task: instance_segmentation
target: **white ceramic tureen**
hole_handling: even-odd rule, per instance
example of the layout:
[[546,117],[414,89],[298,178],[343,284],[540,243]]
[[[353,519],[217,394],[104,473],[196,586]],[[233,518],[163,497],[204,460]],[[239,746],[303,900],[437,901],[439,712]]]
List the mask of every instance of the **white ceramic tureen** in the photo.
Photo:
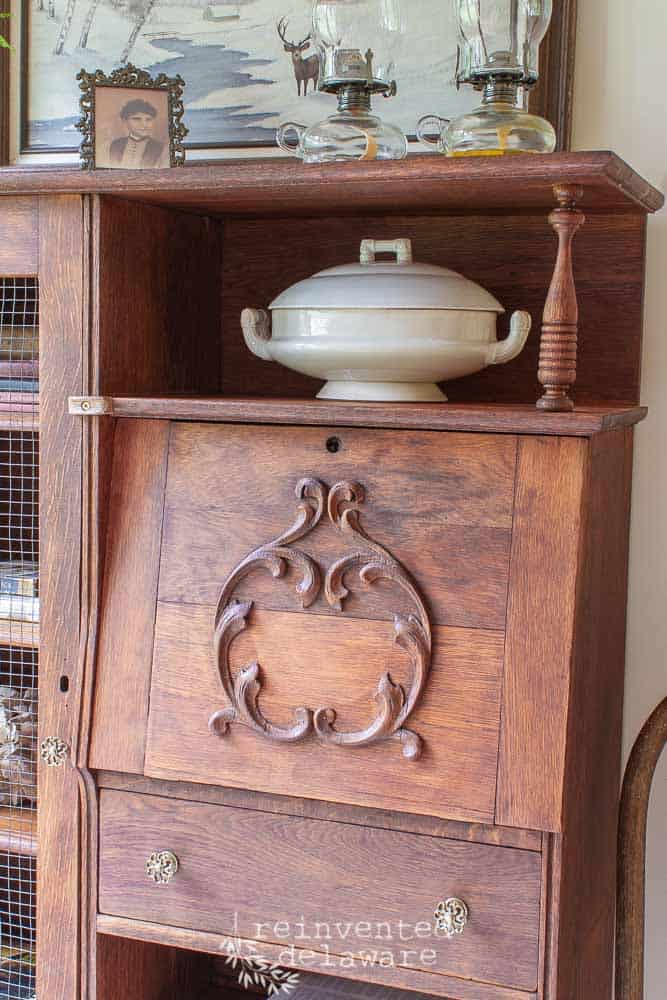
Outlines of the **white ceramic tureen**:
[[[456,272],[429,264],[413,263],[411,240],[403,239],[388,242],[362,241],[360,263],[334,267],[289,287],[270,304],[272,319],[264,309],[244,309],[241,321],[245,340],[250,350],[262,359],[275,361],[304,374],[328,380],[318,397],[325,399],[388,401],[441,401],[446,399],[436,383],[472,374],[490,365],[512,361],[524,348],[532,321],[527,312],[515,312],[511,319],[509,337],[499,343],[496,339],[496,319],[505,310],[489,292]],[[392,253],[396,260],[375,260],[378,253]]]

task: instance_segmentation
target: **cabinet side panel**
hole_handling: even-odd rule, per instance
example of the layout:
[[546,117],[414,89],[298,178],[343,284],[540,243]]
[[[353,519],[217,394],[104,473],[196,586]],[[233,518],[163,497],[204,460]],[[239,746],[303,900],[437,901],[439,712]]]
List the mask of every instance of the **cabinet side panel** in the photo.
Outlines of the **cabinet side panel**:
[[564,831],[561,845],[558,982],[548,994],[549,1000],[607,1000],[612,994],[617,817],[620,782],[622,713],[625,649],[629,523],[633,433],[628,430],[601,435],[592,440],[583,548],[581,558],[570,703],[564,805]]
[[[82,425],[67,413],[67,396],[82,393],[82,332],[85,321],[83,200],[70,196],[40,201],[40,443],[40,521],[41,643],[39,693],[39,740],[56,735],[75,750],[77,735],[79,691],[82,678],[77,677],[80,627]],[[68,1000],[78,999],[80,874],[79,784],[72,753],[62,767],[48,767],[40,761],[38,787],[37,992],[38,996]],[[68,691],[62,692],[61,677],[68,677]]]
[[112,483],[109,504],[109,522],[101,612],[90,755],[90,766],[101,769],[115,767],[129,773],[143,773],[149,696],[167,458],[170,424],[164,421],[123,420],[118,422],[115,436]]
[[522,439],[519,446],[510,574],[496,815],[498,824],[545,830],[560,830],[561,822],[570,665],[571,660],[582,499],[588,444],[584,439],[535,437]]
[[95,226],[96,254],[97,320],[99,335],[98,391],[103,394],[217,392],[220,387],[221,351],[220,340],[222,224],[218,221],[162,208],[104,197],[99,199]]

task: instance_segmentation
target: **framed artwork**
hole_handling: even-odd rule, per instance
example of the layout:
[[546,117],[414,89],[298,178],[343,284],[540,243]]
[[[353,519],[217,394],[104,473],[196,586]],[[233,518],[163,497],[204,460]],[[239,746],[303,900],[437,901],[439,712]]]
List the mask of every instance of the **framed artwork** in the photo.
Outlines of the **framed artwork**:
[[129,64],[108,75],[99,70],[93,73],[81,70],[77,76],[82,94],[80,100],[81,116],[76,126],[82,134],[80,152],[82,168],[155,169],[182,166],[186,160],[182,142],[188,130],[182,123],[184,111],[182,99],[183,81],[180,77],[169,78],[162,74],[155,78]]
[[[186,149],[199,150],[242,151],[249,156],[275,147],[275,131],[282,121],[316,122],[332,112],[335,99],[309,86],[306,71],[315,52],[309,39],[311,0],[26,0],[22,1],[20,125],[22,153],[75,152],[78,146],[79,95],[76,76],[80,69],[108,74],[130,62],[152,75],[181,76],[186,82],[184,122],[189,131]],[[474,108],[479,96],[468,86],[457,91],[454,82],[457,44],[452,0],[403,0],[404,33],[396,53],[397,96],[382,106],[382,115],[413,137],[418,119],[429,112],[449,117]],[[540,85],[531,96],[531,107],[551,120],[558,132],[561,149],[568,147],[576,0],[555,0],[553,22],[543,46]]]

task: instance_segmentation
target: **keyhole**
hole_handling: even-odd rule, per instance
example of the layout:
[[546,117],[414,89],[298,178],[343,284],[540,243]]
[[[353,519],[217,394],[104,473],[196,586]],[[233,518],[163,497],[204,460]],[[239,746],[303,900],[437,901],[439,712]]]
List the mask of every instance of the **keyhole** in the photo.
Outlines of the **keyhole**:
[[326,447],[329,452],[333,454],[337,453],[341,449],[342,445],[340,439],[337,437],[333,436],[328,438],[326,442]]

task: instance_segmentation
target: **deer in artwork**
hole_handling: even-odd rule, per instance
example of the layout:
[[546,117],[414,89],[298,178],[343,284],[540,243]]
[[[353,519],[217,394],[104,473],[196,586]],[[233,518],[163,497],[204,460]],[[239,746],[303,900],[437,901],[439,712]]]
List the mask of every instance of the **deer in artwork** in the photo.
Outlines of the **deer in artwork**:
[[303,58],[303,52],[310,47],[311,35],[307,35],[304,39],[296,43],[288,41],[286,34],[289,21],[287,17],[282,17],[276,26],[279,36],[283,42],[285,51],[291,54],[298,95],[301,96],[301,89],[303,83],[303,96],[307,96],[308,81],[313,80],[313,90],[317,87],[319,75],[319,59],[317,55],[313,55]]

